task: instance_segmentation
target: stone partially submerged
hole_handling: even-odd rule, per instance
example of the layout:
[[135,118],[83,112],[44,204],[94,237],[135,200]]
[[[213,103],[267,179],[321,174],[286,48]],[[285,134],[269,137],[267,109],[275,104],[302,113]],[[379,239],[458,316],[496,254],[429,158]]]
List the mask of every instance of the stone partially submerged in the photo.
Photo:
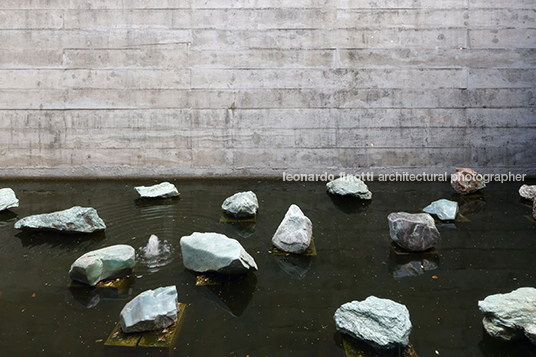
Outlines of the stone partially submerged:
[[365,200],[369,200],[372,198],[372,194],[369,190],[367,185],[360,179],[353,176],[354,175],[348,175],[329,182],[326,185],[328,192],[332,194],[337,195],[357,198]]
[[378,298],[374,296],[369,296],[365,301],[354,301],[344,304],[336,310],[334,317],[337,330],[341,332],[368,343],[375,347],[388,349],[407,346],[409,343],[409,338],[412,328],[409,312],[406,306],[395,302],[391,300]]
[[240,192],[233,195],[229,197],[223,202],[222,206],[222,210],[227,214],[237,218],[247,218],[255,216],[259,207],[257,196],[251,190],[246,192]]
[[536,198],[536,185],[525,185],[525,184],[520,187],[519,192],[520,196],[528,200],[535,200]]
[[488,296],[482,301],[478,302],[479,309],[484,314],[483,323],[485,329],[488,334],[495,338],[507,341],[515,340],[525,336],[534,344],[536,344],[536,289],[531,287],[523,287],[506,294],[497,294]]
[[244,274],[251,270],[258,270],[257,266],[254,260],[245,250],[237,240],[229,238],[222,234],[216,233],[202,233],[196,232],[189,236],[183,236],[180,240],[184,266],[188,269],[201,273],[212,272],[234,274]]
[[159,330],[169,327],[177,322],[178,309],[178,294],[175,286],[168,286],[142,292],[128,303],[125,305],[120,314],[120,322],[121,328],[124,333],[129,333]]
[[176,187],[172,184],[168,182],[163,182],[157,185],[149,186],[142,186],[134,187],[140,196],[140,198],[170,198],[179,196],[179,193]]
[[94,208],[77,206],[64,210],[51,213],[35,215],[26,217],[16,222],[14,226],[16,229],[31,230],[57,231],[69,233],[92,233],[96,231],[106,230],[106,226],[102,219],[98,216],[97,212]]
[[273,245],[280,250],[290,253],[299,254],[304,254],[311,243],[312,233],[312,223],[309,218],[304,215],[300,208],[293,203],[288,210],[284,218],[277,229],[272,239]]
[[126,276],[131,274],[135,265],[135,249],[128,245],[114,245],[86,253],[77,259],[71,266],[69,273],[71,279],[77,281],[93,286],[103,280],[113,279]]
[[454,201],[450,201],[445,199],[441,199],[436,201],[435,201],[422,210],[427,213],[436,215],[440,220],[455,220],[458,209],[458,203]]
[[391,239],[401,247],[410,251],[424,251],[430,248],[439,240],[440,236],[435,224],[434,220],[430,214],[424,213],[413,214],[404,212],[390,213],[388,217]]
[[477,191],[486,187],[486,185],[481,175],[469,168],[456,168],[455,174],[451,175],[451,185],[457,193],[464,195],[472,193]]
[[19,201],[16,196],[14,191],[10,188],[2,188],[4,189],[0,189],[0,211],[6,210],[11,208],[15,208],[19,206]]

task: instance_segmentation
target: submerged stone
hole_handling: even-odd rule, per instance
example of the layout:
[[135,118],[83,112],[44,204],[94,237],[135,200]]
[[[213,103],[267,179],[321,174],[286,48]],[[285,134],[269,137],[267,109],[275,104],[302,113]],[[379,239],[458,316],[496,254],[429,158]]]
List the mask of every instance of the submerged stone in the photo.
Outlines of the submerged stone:
[[254,260],[245,250],[237,240],[229,238],[222,234],[216,233],[202,233],[196,232],[189,236],[183,236],[180,241],[184,265],[187,269],[202,273],[207,272],[211,272],[235,274],[244,274],[251,270],[258,270],[257,266]]
[[178,294],[175,286],[168,286],[142,292],[128,303],[125,305],[120,314],[120,322],[121,328],[124,333],[128,333],[150,331],[163,329],[169,327],[177,322],[178,308]]
[[251,190],[246,192],[240,192],[233,195],[229,197],[223,202],[222,206],[222,210],[227,214],[237,218],[246,218],[255,216],[259,207],[257,196]]
[[520,196],[528,200],[535,200],[536,198],[536,185],[525,185],[525,184],[520,187],[519,192]]
[[436,200],[422,210],[427,213],[436,215],[441,220],[455,220],[458,209],[458,203],[454,201],[450,201],[445,199]]
[[10,188],[2,188],[4,189],[0,189],[0,211],[6,210],[10,208],[15,208],[19,206],[19,201],[16,196],[14,191]]
[[139,186],[133,188],[137,191],[141,198],[170,198],[175,197],[180,195],[176,187],[172,184],[168,182],[163,182],[157,185],[149,186]]
[[486,187],[486,185],[482,177],[478,173],[473,170],[469,168],[456,168],[455,174],[451,175],[451,185],[457,193],[464,195],[469,194]]
[[422,213],[414,214],[403,212],[389,214],[388,218],[391,238],[393,241],[403,248],[412,251],[424,251],[430,248],[439,240],[440,236],[433,219],[428,213]]
[[305,253],[311,242],[312,234],[312,223],[309,218],[304,215],[300,208],[293,203],[288,210],[284,218],[277,229],[272,239],[273,245],[280,250],[290,253],[299,254]]
[[78,258],[71,266],[69,273],[70,278],[77,281],[93,286],[101,281],[126,276],[132,273],[135,263],[135,249],[128,245],[115,245],[89,252]]
[[404,305],[400,304],[388,299],[383,299],[373,296],[369,296],[365,301],[354,301],[344,304],[336,310],[334,317],[337,330],[341,332],[380,348],[389,348],[403,347],[409,345],[409,338],[412,328],[408,308]]
[[326,184],[327,189],[329,193],[342,196],[346,196],[353,197],[366,200],[370,200],[372,198],[372,194],[369,190],[367,185],[361,180],[354,176],[351,175],[347,176],[341,177]]
[[92,233],[92,232],[105,230],[106,226],[94,208],[76,206],[69,209],[52,213],[35,215],[26,217],[16,222],[14,227],[17,229],[34,230],[51,230],[63,232]]
[[488,296],[482,301],[478,302],[479,309],[484,315],[483,324],[487,333],[496,338],[507,341],[518,339],[524,335],[534,344],[536,344],[536,289],[531,287],[523,287],[506,294],[497,294]]

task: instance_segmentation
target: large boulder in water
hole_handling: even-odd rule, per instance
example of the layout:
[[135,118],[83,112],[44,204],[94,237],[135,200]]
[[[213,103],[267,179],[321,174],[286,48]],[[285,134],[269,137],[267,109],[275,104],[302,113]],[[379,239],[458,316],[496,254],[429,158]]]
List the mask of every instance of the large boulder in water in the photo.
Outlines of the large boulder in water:
[[451,175],[451,185],[457,193],[464,195],[469,194],[486,187],[486,185],[484,181],[477,172],[469,168],[456,168],[455,174]]
[[399,212],[397,213],[391,213],[388,217],[391,239],[401,247],[410,251],[424,251],[430,248],[439,240],[440,236],[433,219],[430,214],[424,213],[413,214],[404,212]]
[[273,245],[280,250],[290,253],[299,254],[304,254],[311,242],[312,234],[312,223],[309,218],[304,215],[300,208],[293,203],[288,210],[284,218],[277,229],[272,239]]
[[179,309],[178,304],[178,294],[175,286],[168,286],[142,292],[128,303],[125,305],[120,314],[120,322],[121,328],[124,333],[142,332],[147,331],[160,330],[168,327],[176,323]]
[[211,272],[235,274],[244,274],[251,270],[258,270],[257,266],[254,260],[245,250],[237,240],[229,238],[222,234],[216,233],[202,233],[196,232],[189,236],[183,236],[180,240],[184,266],[188,269],[202,273],[207,272]]
[[384,348],[394,348],[407,346],[409,343],[409,337],[412,327],[408,310],[406,306],[387,299],[383,299],[373,296],[369,296],[365,301],[354,301],[344,304],[336,310],[334,317],[337,330],[341,332],[368,343],[375,347]]
[[482,301],[478,302],[479,309],[484,315],[483,324],[487,333],[496,338],[507,341],[518,339],[524,336],[528,337],[533,344],[536,344],[536,289],[531,287],[523,287],[506,294],[497,294],[488,296]]
[[38,230],[57,231],[71,233],[90,233],[105,230],[106,226],[102,219],[98,216],[97,212],[94,208],[76,206],[69,209],[51,213],[35,215],[26,217],[16,222],[14,226],[16,229],[31,230]]
[[450,201],[445,199],[441,199],[436,201],[435,201],[422,210],[427,213],[436,215],[440,220],[455,220],[458,209],[458,203],[454,201]]
[[233,195],[229,197],[223,202],[222,206],[222,210],[227,214],[237,218],[246,218],[255,216],[259,207],[257,196],[251,190],[246,192],[240,192]]
[[372,194],[369,190],[367,185],[360,179],[352,175],[348,175],[329,182],[326,185],[328,192],[332,194],[336,195],[359,198],[360,199],[369,200],[372,198]]
[[125,276],[131,274],[135,265],[135,249],[128,245],[114,245],[86,253],[80,257],[72,264],[68,275],[74,280],[93,286],[95,286],[99,281],[112,279]]
[[179,193],[176,187],[172,184],[168,182],[163,182],[157,185],[149,186],[142,186],[134,187],[140,196],[140,198],[170,198],[179,196]]
[[2,211],[11,208],[15,208],[19,206],[19,201],[16,196],[14,191],[10,188],[2,188],[4,189],[0,189],[0,211]]
[[528,200],[535,200],[536,198],[536,185],[525,185],[525,184],[520,187],[519,192],[520,196]]

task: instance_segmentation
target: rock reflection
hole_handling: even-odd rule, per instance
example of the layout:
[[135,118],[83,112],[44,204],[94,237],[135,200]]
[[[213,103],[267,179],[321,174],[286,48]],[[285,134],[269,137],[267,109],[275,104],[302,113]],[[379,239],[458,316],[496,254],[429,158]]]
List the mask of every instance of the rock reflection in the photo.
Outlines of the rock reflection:
[[515,341],[506,342],[494,338],[488,335],[486,331],[482,328],[482,339],[478,345],[479,349],[484,357],[493,357],[516,356],[536,356],[536,352],[532,343],[525,337]]
[[67,250],[74,249],[82,251],[89,249],[95,245],[95,243],[102,241],[106,238],[105,232],[101,231],[92,233],[71,233],[53,232],[45,231],[41,232],[33,231],[23,231],[15,235],[15,236],[21,240],[22,246],[30,248],[41,245],[47,245],[51,247],[59,247]]
[[340,196],[327,193],[328,197],[329,196],[333,204],[342,212],[346,214],[356,214],[361,213],[367,211],[370,204],[371,204],[372,200],[362,200],[358,198]]
[[458,213],[463,216],[466,216],[479,213],[484,209],[486,201],[483,193],[475,193],[477,194],[472,194],[464,196],[460,195],[454,195],[451,200],[458,201],[459,209]]
[[107,282],[101,282],[94,287],[73,281],[70,285],[68,290],[65,295],[65,302],[72,306],[79,306],[90,309],[98,305],[102,301],[108,300],[127,299],[129,298],[130,286],[134,283],[135,277],[132,275],[125,278],[115,280]]
[[404,251],[393,243],[392,242],[389,257],[389,271],[393,278],[398,279],[421,275],[425,272],[437,269],[439,266],[439,255],[437,250],[433,249],[423,252],[408,252]]
[[287,255],[275,255],[274,258],[281,269],[286,273],[292,277],[299,280],[303,279],[311,268],[313,256],[308,256],[300,255],[291,254]]
[[0,211],[0,227],[3,227],[8,225],[13,224],[17,221],[18,217],[19,216],[15,213],[9,210],[3,210],[5,211]]
[[200,288],[203,289],[203,296],[209,300],[213,301],[231,315],[236,317],[241,316],[246,309],[250,302],[256,287],[257,281],[255,274],[249,272],[249,274],[237,276],[229,275],[209,275],[212,282],[210,285],[201,285]]
[[256,223],[252,222],[246,222],[242,223],[227,223],[227,224],[233,232],[228,235],[232,237],[237,237],[246,239],[251,237],[255,232],[256,228]]

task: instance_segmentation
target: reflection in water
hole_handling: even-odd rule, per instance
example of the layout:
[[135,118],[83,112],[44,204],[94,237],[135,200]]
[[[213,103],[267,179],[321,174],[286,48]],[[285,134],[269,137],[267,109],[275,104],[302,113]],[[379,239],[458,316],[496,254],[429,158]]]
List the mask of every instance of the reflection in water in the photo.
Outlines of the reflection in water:
[[488,335],[482,327],[482,339],[478,345],[479,349],[484,357],[536,357],[536,352],[534,349],[534,345],[525,337],[519,340],[507,342],[496,339]]
[[19,216],[15,213],[9,210],[3,210],[5,211],[0,211],[0,227],[3,227],[8,225],[13,224],[17,221],[18,217]]
[[256,287],[257,281],[256,275],[250,272],[246,275],[235,276],[231,275],[226,275],[222,276],[210,275],[219,284],[202,286],[204,297],[215,302],[231,315],[236,317],[241,316],[246,309],[250,302]]
[[392,243],[389,258],[389,273],[396,279],[407,277],[422,275],[424,272],[434,270],[439,267],[439,255],[437,250],[433,249],[423,252],[405,252],[394,243]]
[[256,227],[256,223],[252,222],[238,222],[234,223],[227,223],[227,224],[232,230],[232,234],[231,232],[230,237],[244,238],[245,239],[250,238],[255,232]]
[[23,231],[15,235],[20,239],[23,246],[30,248],[37,246],[44,245],[51,247],[58,247],[67,250],[75,249],[82,251],[89,249],[97,242],[104,240],[106,237],[105,232],[101,231],[92,233],[66,233],[46,231],[41,232],[35,231]]
[[180,199],[178,196],[177,197],[169,198],[161,198],[163,199],[155,198],[139,198],[135,200],[135,204],[139,207],[165,206],[170,205],[174,205],[178,203],[179,203]]
[[281,269],[286,273],[296,279],[300,280],[304,278],[311,267],[313,256],[298,255],[292,254],[287,255],[274,255],[274,258]]
[[344,213],[349,214],[355,214],[365,212],[367,211],[370,204],[371,204],[372,200],[362,200],[357,198],[351,197],[340,196],[327,193],[332,202],[338,209]]
[[65,302],[72,306],[81,306],[88,309],[95,307],[103,300],[109,300],[128,299],[130,296],[130,286],[134,283],[135,277],[132,275],[125,278],[110,282],[103,282],[94,287],[76,282],[72,281],[65,295]]
[[466,216],[479,213],[484,209],[486,201],[483,193],[474,193],[476,194],[464,195],[453,195],[453,200],[458,202],[459,208],[459,215]]

